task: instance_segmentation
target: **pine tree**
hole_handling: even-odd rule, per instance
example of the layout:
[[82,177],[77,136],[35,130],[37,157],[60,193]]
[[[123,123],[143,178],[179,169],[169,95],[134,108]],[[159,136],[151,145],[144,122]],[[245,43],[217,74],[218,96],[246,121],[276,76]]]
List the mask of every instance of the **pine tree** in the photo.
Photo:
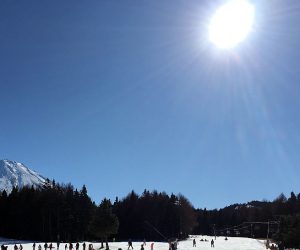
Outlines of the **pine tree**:
[[91,224],[91,233],[95,236],[101,239],[102,245],[101,243],[101,248],[103,248],[103,240],[107,241],[106,242],[106,249],[108,250],[109,249],[108,242],[108,237],[112,235],[117,233],[119,224],[118,219],[116,215],[112,213],[112,206],[110,200],[106,199],[103,199],[101,203],[95,210],[94,216],[92,221]]

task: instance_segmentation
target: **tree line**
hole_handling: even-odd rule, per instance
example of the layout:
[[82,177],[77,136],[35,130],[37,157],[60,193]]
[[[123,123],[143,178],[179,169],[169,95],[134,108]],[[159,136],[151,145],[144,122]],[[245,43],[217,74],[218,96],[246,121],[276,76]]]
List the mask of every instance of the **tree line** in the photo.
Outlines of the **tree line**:
[[125,239],[132,238],[141,240],[145,238],[148,239],[164,241],[173,238],[184,238],[191,233],[196,225],[196,213],[194,208],[187,198],[181,194],[177,195],[173,194],[169,195],[164,192],[161,192],[144,190],[144,192],[140,196],[133,191],[120,201],[118,199],[114,202],[113,211],[118,217],[120,224],[118,232],[118,239]]
[[[5,190],[0,194],[0,235],[7,238],[44,241],[61,241],[68,242],[80,240],[95,239],[106,239],[110,233],[116,233],[118,228],[118,221],[116,217],[112,212],[112,207],[110,201],[104,198],[98,206],[88,196],[86,187],[84,185],[79,191],[70,184],[65,185],[57,184],[48,180],[46,184],[42,188],[24,187],[20,189],[14,187],[10,194],[7,194]],[[103,222],[103,215],[105,219]]]
[[115,238],[124,240],[129,238],[141,240],[145,238],[150,239],[165,240],[172,237],[183,237],[192,232],[196,222],[196,215],[195,210],[188,200],[182,195],[169,195],[155,191],[152,192],[145,190],[141,197],[133,191],[127,196],[120,200],[117,197],[113,204],[109,199],[104,198],[98,206],[94,203],[88,195],[85,185],[79,190],[75,189],[71,184],[58,184],[53,181],[48,180],[45,186],[41,188],[25,187],[19,189],[15,187],[9,195],[4,190],[0,195],[0,236],[8,238],[29,240],[50,241],[62,241],[66,242],[88,240],[99,240],[106,241],[109,239]]
[[[70,184],[66,185],[48,181],[44,187],[37,189],[32,187],[14,188],[9,195],[4,190],[0,195],[0,236],[9,238],[48,241],[63,241],[100,240],[105,241],[114,239],[119,240],[126,240],[130,238],[134,240],[158,240],[163,241],[173,238],[185,238],[189,234],[236,236],[271,238],[284,242],[286,246],[300,246],[300,194],[296,195],[293,191],[288,198],[281,194],[273,201],[252,201],[245,204],[234,204],[221,209],[208,210],[204,209],[195,209],[186,197],[181,194],[173,194],[169,195],[163,192],[145,190],[140,196],[133,191],[122,199],[116,198],[114,202],[104,198],[98,205],[89,198],[85,185],[79,191]],[[272,221],[277,223],[266,223]],[[255,222],[266,222],[260,224]]]

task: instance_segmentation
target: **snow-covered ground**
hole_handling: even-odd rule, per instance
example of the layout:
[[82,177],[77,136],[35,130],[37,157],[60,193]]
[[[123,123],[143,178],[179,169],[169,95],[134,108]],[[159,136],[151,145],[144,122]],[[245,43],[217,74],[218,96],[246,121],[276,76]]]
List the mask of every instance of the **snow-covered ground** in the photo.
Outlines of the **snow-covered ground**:
[[[215,249],[226,250],[261,250],[266,249],[263,243],[263,241],[254,239],[247,238],[243,238],[233,237],[235,238],[228,237],[227,242],[224,237],[218,237],[215,241]],[[191,236],[190,238],[184,241],[180,241],[178,246],[178,250],[205,250],[212,249],[209,242],[215,237],[207,236]],[[127,242],[110,242],[109,245],[111,250],[118,250],[120,247],[123,250],[127,250],[128,247]],[[158,242],[154,242],[154,250],[168,250],[168,243]],[[32,250],[32,243],[23,243],[23,250]],[[142,242],[133,242],[134,250],[140,250]],[[100,249],[100,243],[93,243],[94,249]],[[152,242],[148,242],[144,248],[146,250],[150,250],[150,243]],[[65,250],[65,244],[61,242],[60,246],[60,250]],[[8,250],[13,250],[13,246],[11,242],[8,246]],[[192,241],[195,237],[196,241],[196,247],[193,247]],[[203,238],[209,241],[199,241]],[[80,243],[80,250],[82,250],[82,243]],[[56,243],[52,245],[56,247]],[[43,243],[41,243],[41,244],[43,248]],[[53,250],[57,250],[55,247]],[[75,249],[75,243],[74,246]]]

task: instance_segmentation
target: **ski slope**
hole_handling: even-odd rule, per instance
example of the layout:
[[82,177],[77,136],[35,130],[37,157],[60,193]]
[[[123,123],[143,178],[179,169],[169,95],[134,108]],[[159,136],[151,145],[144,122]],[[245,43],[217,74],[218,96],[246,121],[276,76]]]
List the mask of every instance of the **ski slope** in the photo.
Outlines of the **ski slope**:
[[[266,249],[263,243],[263,241],[249,238],[228,237],[228,239],[226,242],[224,237],[218,237],[215,241],[215,248],[213,249],[220,250],[261,250]],[[215,237],[207,236],[191,236],[190,238],[184,241],[180,241],[178,245],[178,250],[205,250],[212,249],[209,242]],[[120,247],[123,250],[127,250],[128,248],[127,242],[110,242],[109,245],[111,250],[118,250]],[[169,246],[168,243],[158,242],[154,242],[154,250],[168,250]],[[32,243],[23,243],[23,250],[32,250]],[[140,250],[142,242],[133,242],[134,250]],[[93,243],[94,249],[100,249],[100,243]],[[150,243],[152,242],[148,242],[144,248],[146,250],[150,250]],[[59,250],[65,250],[65,243],[61,243]],[[13,243],[10,242],[8,246],[8,250],[13,250]],[[192,241],[195,237],[196,241],[196,247],[193,247]],[[200,240],[201,238],[209,240],[207,242],[203,241],[202,243]],[[56,243],[52,243],[55,248],[52,250],[57,250],[56,247]],[[82,250],[82,244],[81,242],[79,250]],[[43,250],[43,243],[41,243]],[[74,245],[74,250],[75,250],[75,243]],[[89,244],[87,241],[87,245]]]

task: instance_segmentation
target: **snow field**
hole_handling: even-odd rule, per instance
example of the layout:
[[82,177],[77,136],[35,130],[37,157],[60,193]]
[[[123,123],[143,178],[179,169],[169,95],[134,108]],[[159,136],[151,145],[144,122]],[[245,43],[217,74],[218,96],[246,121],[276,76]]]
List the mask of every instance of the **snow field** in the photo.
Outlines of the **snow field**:
[[[262,240],[250,239],[251,238],[228,237],[228,240],[226,242],[225,237],[217,237],[215,241],[215,248],[213,249],[220,250],[261,250],[266,249]],[[214,237],[208,236],[191,236],[189,239],[179,242],[178,246],[178,250],[205,250],[212,249],[210,243],[211,239],[214,239]],[[120,247],[123,250],[127,250],[128,246],[127,242],[109,242],[109,246],[111,250],[118,250]],[[168,243],[162,242],[154,242],[154,250],[168,250],[169,246]],[[133,242],[134,250],[140,250],[143,242]],[[23,243],[23,250],[32,250],[32,243]],[[99,250],[101,243],[92,243],[95,250]],[[144,246],[144,250],[150,250],[150,244],[153,242],[147,242],[146,246]],[[59,250],[65,250],[65,243],[61,243]],[[14,250],[13,247],[14,246],[11,242],[8,246],[8,250]],[[196,247],[193,247],[193,241],[194,237],[196,240]],[[38,245],[41,244],[43,250],[44,243],[36,243],[36,250]],[[53,243],[53,250],[57,250],[56,247],[56,243]],[[91,242],[86,242],[86,249],[88,249],[88,245]],[[79,250],[83,250],[81,242]],[[206,239],[209,241],[199,241],[202,239]],[[75,250],[75,244],[72,245],[74,246],[73,250]]]

